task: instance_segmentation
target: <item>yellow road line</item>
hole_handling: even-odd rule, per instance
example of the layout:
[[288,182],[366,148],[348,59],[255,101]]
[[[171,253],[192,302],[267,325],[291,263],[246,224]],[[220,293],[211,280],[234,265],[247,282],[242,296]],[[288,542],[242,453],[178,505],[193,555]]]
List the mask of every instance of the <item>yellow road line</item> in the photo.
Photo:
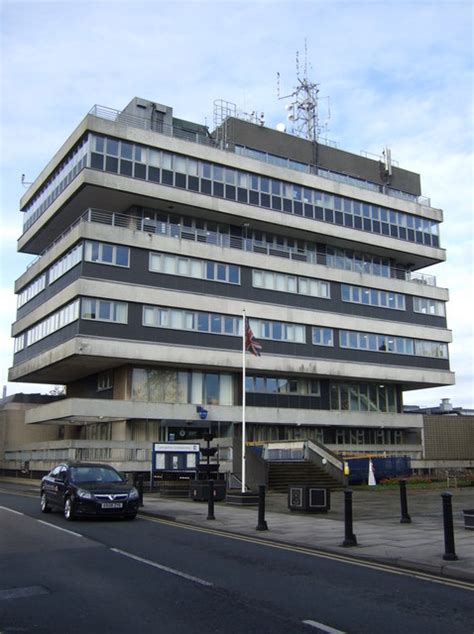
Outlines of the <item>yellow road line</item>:
[[474,592],[474,584],[467,581],[456,580],[414,570],[395,567],[388,564],[384,564],[323,551],[317,549],[271,541],[263,538],[238,534],[216,529],[201,527],[170,520],[139,514],[142,519],[166,525],[236,540],[292,552],[349,564],[370,569],[432,582]]
[[[420,572],[415,570],[399,568],[385,564],[378,563],[319,550],[315,548],[310,549],[305,547],[271,541],[260,538],[242,535],[220,530],[190,525],[174,520],[168,520],[147,515],[140,514],[141,518],[145,520],[203,533],[274,548],[340,562],[402,576],[406,576],[469,591],[474,591],[474,583],[442,577],[432,574]],[[0,492],[27,497],[39,497],[35,494],[9,491],[0,488]]]

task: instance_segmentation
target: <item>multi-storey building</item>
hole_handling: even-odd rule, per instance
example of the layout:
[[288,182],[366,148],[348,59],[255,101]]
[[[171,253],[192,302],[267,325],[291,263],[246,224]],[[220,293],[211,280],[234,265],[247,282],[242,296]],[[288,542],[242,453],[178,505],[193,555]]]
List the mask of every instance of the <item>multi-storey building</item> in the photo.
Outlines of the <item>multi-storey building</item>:
[[[241,434],[242,310],[246,310],[253,331],[263,348],[261,357],[248,356],[246,390],[247,440],[315,439],[338,451],[385,451],[393,454],[420,455],[422,416],[403,414],[403,393],[407,390],[452,384],[445,307],[449,292],[419,270],[445,259],[438,232],[443,214],[422,197],[418,174],[233,117],[227,118],[211,134],[206,127],[173,117],[172,108],[136,98],[121,112],[95,107],[76,128],[23,196],[24,228],[17,249],[38,256],[17,281],[18,310],[13,329],[15,344],[11,381],[66,384],[67,398],[27,411],[27,423],[74,424],[77,438],[117,441],[138,441],[198,438],[207,427],[221,437]],[[209,411],[206,421],[199,418],[199,405]]]

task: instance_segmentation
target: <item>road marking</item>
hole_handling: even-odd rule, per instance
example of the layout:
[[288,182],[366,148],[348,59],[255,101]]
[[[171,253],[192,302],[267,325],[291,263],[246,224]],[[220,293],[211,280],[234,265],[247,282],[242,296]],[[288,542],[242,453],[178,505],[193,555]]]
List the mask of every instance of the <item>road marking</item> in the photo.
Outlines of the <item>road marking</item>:
[[37,522],[44,525],[55,529],[69,534],[78,537],[83,537],[83,535],[73,531],[63,528],[51,523],[41,520],[37,520]]
[[199,584],[205,586],[210,587],[214,585],[212,583],[199,578],[180,571],[157,563],[147,559],[142,558],[122,550],[114,548],[111,548],[112,551],[132,559],[153,567],[188,580]]
[[8,507],[0,506],[0,509],[3,510],[11,512],[11,513],[19,515],[24,516],[25,514],[9,508]]
[[0,600],[8,600],[20,598],[24,598],[39,595],[45,594],[49,594],[49,590],[41,586],[33,586],[29,587],[24,587],[0,590]]
[[303,624],[309,625],[317,629],[321,632],[323,632],[329,634],[346,634],[343,631],[335,629],[331,627],[315,621],[313,620],[305,620],[304,619]]
[[174,520],[167,520],[143,515],[139,515],[142,519],[167,525],[223,537],[226,538],[265,546],[277,549],[304,554],[314,557],[326,559],[383,572],[387,572],[393,574],[401,576],[405,576],[474,592],[474,584],[468,581],[464,581],[437,576],[433,574],[425,573],[414,570],[399,568],[385,564],[370,561],[362,559],[356,559],[336,553],[321,551],[315,548],[308,548],[249,536],[224,531],[185,524]]

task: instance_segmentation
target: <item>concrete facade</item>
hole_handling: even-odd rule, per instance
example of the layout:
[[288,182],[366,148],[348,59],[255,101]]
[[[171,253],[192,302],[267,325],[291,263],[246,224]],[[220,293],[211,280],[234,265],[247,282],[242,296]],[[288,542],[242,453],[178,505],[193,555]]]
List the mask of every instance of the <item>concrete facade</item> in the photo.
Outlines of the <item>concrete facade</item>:
[[[10,380],[66,384],[67,399],[29,409],[24,417],[31,428],[51,424],[75,430],[85,442],[161,442],[169,437],[198,438],[206,428],[228,439],[238,434],[241,418],[242,312],[244,308],[264,352],[259,358],[247,354],[247,418],[250,440],[285,440],[305,435],[338,450],[422,456],[421,416],[403,414],[403,391],[454,383],[447,350],[452,339],[443,309],[450,295],[421,270],[446,258],[437,230],[444,214],[421,198],[420,175],[395,167],[389,183],[379,162],[235,119],[225,122],[226,144],[221,143],[222,129],[209,133],[204,126],[174,118],[170,107],[135,98],[122,113],[95,110],[85,117],[20,200],[25,222],[18,249],[39,256],[14,284],[20,303],[12,332],[16,342]],[[198,405],[209,410],[206,422],[199,420]]]

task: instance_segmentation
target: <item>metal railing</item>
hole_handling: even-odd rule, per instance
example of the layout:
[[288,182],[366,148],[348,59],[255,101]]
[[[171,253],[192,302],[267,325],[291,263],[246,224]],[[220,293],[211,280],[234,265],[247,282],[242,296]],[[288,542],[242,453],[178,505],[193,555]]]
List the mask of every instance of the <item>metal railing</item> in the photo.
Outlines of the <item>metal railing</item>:
[[25,463],[29,463],[30,469],[35,469],[40,463],[52,465],[65,461],[72,461],[91,462],[98,461],[113,464],[140,463],[144,469],[148,469],[152,458],[152,450],[149,443],[135,443],[90,440],[92,441],[51,441],[46,448],[43,443],[37,443],[37,446],[31,444],[28,448],[15,450],[5,450],[3,463],[7,466],[11,465],[14,469],[13,462],[21,466]]
[[34,264],[82,222],[88,222],[123,228],[183,240],[213,245],[222,248],[230,248],[324,266],[333,269],[342,269],[361,274],[366,274],[389,278],[399,279],[410,282],[436,287],[436,276],[414,272],[410,272],[392,267],[390,269],[390,275],[381,275],[377,272],[382,268],[376,264],[352,262],[348,260],[344,261],[344,267],[337,266],[331,261],[332,257],[310,250],[269,243],[248,238],[187,227],[181,225],[158,221],[148,218],[143,218],[90,208],[37,257],[29,264],[28,268]]
[[99,105],[95,105],[88,113],[93,116],[111,121],[118,124],[158,133],[177,138],[205,145],[217,147],[216,141],[210,136],[187,130],[159,121],[152,121],[148,119]]

